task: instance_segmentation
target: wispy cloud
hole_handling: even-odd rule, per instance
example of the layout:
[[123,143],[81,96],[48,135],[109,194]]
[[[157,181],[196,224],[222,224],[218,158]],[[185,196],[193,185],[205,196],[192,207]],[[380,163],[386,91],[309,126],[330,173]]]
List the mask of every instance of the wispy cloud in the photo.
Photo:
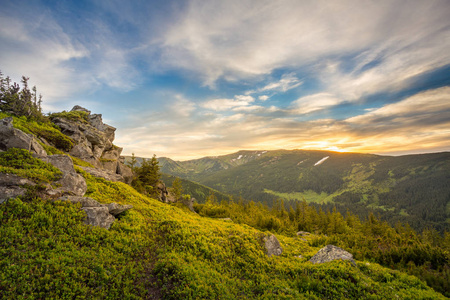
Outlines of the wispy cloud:
[[284,74],[282,77],[279,81],[270,83],[258,90],[261,92],[270,91],[278,91],[285,92],[289,90],[297,87],[301,85],[302,83],[295,75],[294,73],[290,73],[288,74]]
[[202,107],[213,110],[218,111],[223,111],[231,109],[238,107],[245,107],[251,104],[255,100],[252,96],[246,95],[237,95],[232,99],[215,99],[207,101],[201,104]]

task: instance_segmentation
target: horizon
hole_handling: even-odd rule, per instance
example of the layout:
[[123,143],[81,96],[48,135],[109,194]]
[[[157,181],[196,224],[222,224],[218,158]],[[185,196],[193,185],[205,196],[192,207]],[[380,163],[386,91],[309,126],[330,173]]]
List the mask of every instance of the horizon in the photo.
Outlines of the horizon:
[[[373,153],[350,152],[342,151],[324,150],[316,149],[278,149],[266,150],[267,149],[252,150],[242,149],[234,152],[217,155],[206,156],[190,158],[191,159],[174,159],[170,157],[164,156],[157,156],[157,159],[162,158],[170,159],[174,161],[181,162],[185,161],[198,160],[204,158],[214,158],[231,155],[237,154],[240,152],[258,152],[281,151],[305,151],[324,152],[328,152],[340,154],[362,154],[382,156],[396,157],[412,155],[422,155],[446,153],[450,153],[450,151],[425,152],[421,152],[405,154],[392,155]],[[151,157],[144,157],[135,155],[136,158],[151,159]],[[124,155],[127,157],[131,157],[133,155]]]
[[68,111],[76,104],[103,115],[104,122],[117,128],[115,143],[124,149],[124,155],[169,157],[175,160],[187,160],[209,156],[225,155],[247,148],[251,151],[287,149],[326,150],[396,156],[450,151],[450,2],[445,0],[412,3],[403,0],[383,1],[302,2],[291,0],[271,2],[251,1],[221,1],[177,0],[124,3],[120,1],[73,1],[57,2],[4,0],[0,13],[0,70],[18,83],[22,75],[30,77],[29,86],[36,85],[43,98],[44,112]]

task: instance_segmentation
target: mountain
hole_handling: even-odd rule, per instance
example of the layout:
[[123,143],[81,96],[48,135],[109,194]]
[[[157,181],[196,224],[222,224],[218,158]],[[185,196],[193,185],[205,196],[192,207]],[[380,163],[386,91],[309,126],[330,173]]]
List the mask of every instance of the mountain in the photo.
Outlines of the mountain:
[[303,201],[320,204],[327,208],[336,207],[343,212],[349,210],[361,216],[367,216],[369,211],[374,211],[393,225],[398,221],[407,222],[417,229],[422,229],[430,226],[442,231],[450,228],[450,152],[399,156],[386,156],[352,153],[342,153],[326,151],[278,150],[275,151],[242,151],[224,156],[210,157],[187,161],[174,161],[168,158],[159,158],[161,170],[166,173],[203,184],[219,191],[259,202],[272,203],[277,199],[283,199],[287,202]]

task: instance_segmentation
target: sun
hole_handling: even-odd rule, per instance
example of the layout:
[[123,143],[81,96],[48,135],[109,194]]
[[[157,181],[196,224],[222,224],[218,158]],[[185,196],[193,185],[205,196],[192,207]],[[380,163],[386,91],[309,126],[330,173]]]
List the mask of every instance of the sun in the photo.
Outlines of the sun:
[[324,150],[327,150],[337,152],[347,152],[347,150],[339,148],[335,146],[331,146],[329,147],[328,147]]

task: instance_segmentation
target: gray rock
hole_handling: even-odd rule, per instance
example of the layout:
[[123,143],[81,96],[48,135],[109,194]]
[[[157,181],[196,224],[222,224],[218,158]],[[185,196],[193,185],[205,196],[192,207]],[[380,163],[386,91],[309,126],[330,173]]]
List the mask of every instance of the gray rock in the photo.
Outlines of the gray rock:
[[61,179],[55,183],[62,185],[54,190],[53,193],[68,194],[66,193],[72,194],[78,196],[83,196],[87,189],[87,185],[85,179],[75,171],[72,160],[69,156],[63,155],[53,155],[42,158],[42,160],[53,165],[59,169],[60,169],[63,174]]
[[277,256],[281,255],[283,250],[277,238],[273,235],[269,235],[264,237],[264,242],[266,250],[267,255],[270,257],[273,255]]
[[80,106],[79,105],[75,105],[72,109],[71,111],[83,111],[88,113],[89,114],[92,112],[88,110],[87,109]]
[[[195,212],[194,207],[194,202],[195,198],[187,197],[183,197],[182,196],[181,201],[184,205],[188,207],[191,212]],[[230,218],[226,218],[224,219],[228,219]],[[231,219],[230,220],[231,222]]]
[[31,134],[27,134],[20,130],[13,127],[13,117],[8,117],[0,120],[0,150],[6,151],[11,148],[18,148],[27,150],[31,152],[40,156],[46,156],[47,154],[44,148],[40,145],[35,137]]
[[310,233],[305,231],[300,231],[295,234],[298,236],[306,236],[310,235]]
[[110,214],[116,216],[132,208],[134,206],[130,205],[122,205],[114,203],[109,203],[111,204],[106,204],[106,206],[108,209]]
[[80,129],[79,128],[78,123],[75,122],[64,118],[57,117],[52,119],[52,122],[60,128],[62,133],[68,136],[77,143],[82,143],[86,141],[86,139],[84,135]]
[[71,149],[69,153],[73,156],[84,160],[89,159],[95,159],[94,155],[92,151],[91,146],[90,148],[86,142],[82,142],[82,143],[77,144]]
[[18,175],[10,174],[0,173],[0,204],[8,200],[8,199],[15,198],[19,196],[24,196],[27,190],[24,186],[34,186],[35,183],[28,179],[17,176]]
[[340,248],[333,245],[328,245],[318,251],[309,261],[315,264],[328,262],[339,259],[346,260],[350,261],[355,267],[356,265],[352,254]]
[[86,224],[100,227],[104,228],[109,229],[114,221],[115,221],[115,217],[109,213],[109,211],[107,207],[85,207],[80,209],[84,210],[86,213],[87,217],[85,221]]
[[104,207],[105,205],[100,203],[92,198],[79,196],[64,196],[59,198],[56,200],[67,201],[68,201],[74,204],[76,203],[80,203],[81,205],[81,207]]
[[[113,160],[109,161],[101,161],[102,165],[104,170],[110,171],[110,172],[115,174],[116,175],[120,175],[118,174],[117,174],[118,164],[119,164],[117,160]],[[119,180],[122,181],[124,180]]]
[[108,160],[118,160],[120,156],[122,149],[123,148],[116,148],[118,149],[113,149],[103,152],[102,158]]
[[134,175],[130,167],[125,165],[124,163],[119,161],[117,168],[117,173],[123,177],[124,178],[124,182],[130,185],[133,179]]
[[116,181],[125,182],[125,180],[122,176],[111,171],[106,170],[102,169],[93,168],[89,167],[81,167],[82,169],[93,176],[103,178],[109,181],[118,182]]
[[93,199],[88,197],[72,196],[64,196],[57,199],[63,201],[68,201],[74,204],[79,203],[81,204],[81,209],[85,211],[87,215],[85,223],[89,225],[98,226],[104,228],[109,229],[111,225],[115,220],[114,216],[116,216],[132,208],[132,205],[122,205],[114,203],[106,204],[102,204],[97,201]]
[[89,123],[95,128],[100,131],[104,133],[107,139],[112,142],[114,141],[116,128],[112,126],[103,123],[101,114],[93,114],[89,116]]

